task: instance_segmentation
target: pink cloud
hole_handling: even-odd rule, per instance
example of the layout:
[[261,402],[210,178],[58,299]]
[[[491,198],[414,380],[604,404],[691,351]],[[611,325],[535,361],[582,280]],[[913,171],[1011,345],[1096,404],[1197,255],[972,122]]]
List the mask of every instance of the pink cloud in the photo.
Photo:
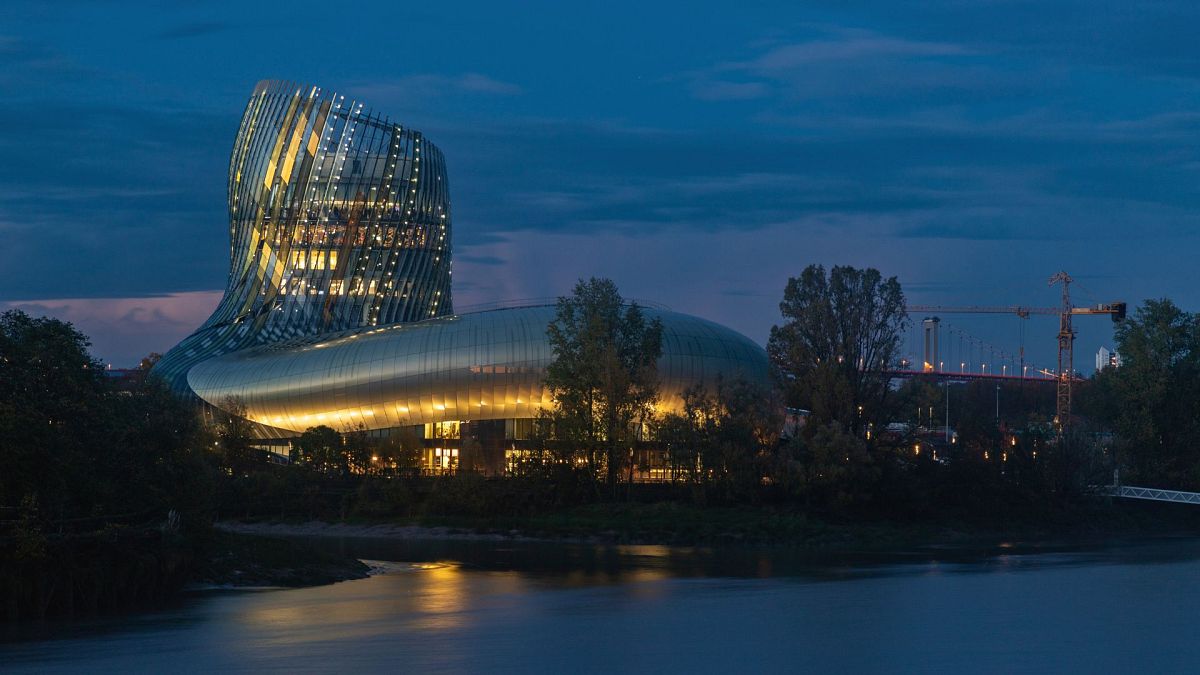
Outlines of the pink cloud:
[[0,302],[0,310],[19,309],[35,316],[48,316],[70,322],[91,338],[93,356],[116,367],[131,367],[149,352],[164,352],[193,331],[210,315],[222,296],[222,290],[177,293],[160,296],[124,298],[71,298]]

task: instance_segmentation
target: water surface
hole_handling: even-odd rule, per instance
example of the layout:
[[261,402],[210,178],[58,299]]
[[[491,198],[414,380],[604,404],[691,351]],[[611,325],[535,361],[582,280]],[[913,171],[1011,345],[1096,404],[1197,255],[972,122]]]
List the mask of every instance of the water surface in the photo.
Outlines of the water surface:
[[371,578],[310,589],[198,592],[171,609],[122,617],[9,628],[0,647],[0,670],[19,672],[234,672],[257,671],[316,672],[504,672],[533,670],[567,672],[1047,672],[1198,672],[1197,618],[1200,614],[1200,541],[1176,540],[1120,545],[974,551],[948,550],[905,554],[816,556],[766,550],[725,551],[496,542],[410,542],[346,540],[327,543],[378,563],[385,572]]

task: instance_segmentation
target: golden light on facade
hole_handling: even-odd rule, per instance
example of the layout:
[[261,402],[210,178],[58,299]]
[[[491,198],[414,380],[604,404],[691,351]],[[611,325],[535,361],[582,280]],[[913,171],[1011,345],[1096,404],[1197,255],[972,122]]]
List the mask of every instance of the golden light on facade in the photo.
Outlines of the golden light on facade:
[[[288,83],[262,82],[256,88],[236,139],[231,167],[231,279],[236,279],[207,323],[164,356],[157,369],[178,392],[194,394],[217,408],[231,396],[243,402],[248,417],[272,428],[260,432],[285,436],[319,423],[374,430],[452,421],[529,419],[551,404],[542,380],[552,354],[545,330],[554,317],[554,306],[513,308],[456,316],[452,312],[449,200],[444,157],[417,132],[376,116],[361,117],[362,104],[314,87],[300,88]],[[769,366],[764,349],[743,336],[712,322],[663,310],[646,310],[664,325],[659,412],[682,412],[681,392],[696,384],[711,386],[717,375],[768,384]]]

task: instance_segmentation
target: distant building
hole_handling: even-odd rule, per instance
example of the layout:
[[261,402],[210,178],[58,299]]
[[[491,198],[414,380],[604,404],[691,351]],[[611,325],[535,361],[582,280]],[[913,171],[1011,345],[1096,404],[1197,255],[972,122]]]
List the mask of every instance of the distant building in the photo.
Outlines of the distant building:
[[1095,368],[1097,372],[1104,370],[1105,368],[1121,366],[1121,358],[1118,352],[1108,350],[1108,348],[1101,346],[1096,355]]

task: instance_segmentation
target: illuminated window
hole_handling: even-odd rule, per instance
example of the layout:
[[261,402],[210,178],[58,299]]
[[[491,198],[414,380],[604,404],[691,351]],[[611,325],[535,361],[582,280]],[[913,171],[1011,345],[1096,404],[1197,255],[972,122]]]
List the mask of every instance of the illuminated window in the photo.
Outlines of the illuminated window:
[[458,468],[459,454],[458,448],[439,448],[434,448],[430,456],[430,468],[436,470],[451,470]]
[[425,438],[434,439],[460,439],[460,421],[443,421],[445,422],[425,423]]

